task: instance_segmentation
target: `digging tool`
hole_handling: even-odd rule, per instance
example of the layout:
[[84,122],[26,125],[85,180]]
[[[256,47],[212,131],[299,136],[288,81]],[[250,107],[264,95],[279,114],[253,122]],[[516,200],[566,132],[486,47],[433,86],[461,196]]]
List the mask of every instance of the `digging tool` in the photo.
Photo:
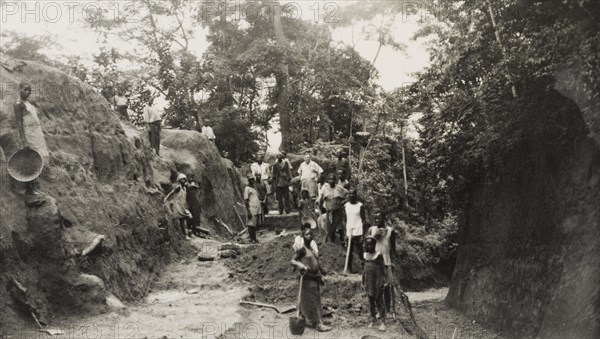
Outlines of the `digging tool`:
[[298,300],[297,313],[296,317],[289,317],[289,324],[290,332],[294,335],[303,335],[305,327],[306,324],[305,319],[301,318],[300,315],[301,296],[302,292],[303,275],[301,275],[299,285]]
[[242,305],[250,305],[267,308],[270,308],[274,310],[279,314],[283,314],[296,310],[296,306],[293,305],[279,306],[264,303],[241,300],[240,300],[239,304]]
[[349,262],[350,251],[351,245],[351,237],[348,237],[347,246],[346,257],[344,269],[343,274],[346,275],[347,273],[348,266]]
[[242,227],[246,227],[246,223],[245,225],[240,215],[237,210],[234,203],[234,205],[232,205],[233,209],[234,209],[235,213],[239,220],[242,225]]
[[235,234],[231,231],[230,227],[221,220],[218,218],[214,219],[227,230],[229,234],[233,236]]

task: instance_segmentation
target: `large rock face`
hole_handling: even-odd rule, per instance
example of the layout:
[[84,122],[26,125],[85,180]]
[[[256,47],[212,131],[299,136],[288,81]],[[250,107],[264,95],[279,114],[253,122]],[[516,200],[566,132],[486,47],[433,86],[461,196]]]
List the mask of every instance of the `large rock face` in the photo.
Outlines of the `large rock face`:
[[557,109],[531,113],[527,140],[505,161],[505,168],[490,170],[487,175],[472,191],[460,230],[460,246],[457,263],[447,301],[453,306],[515,337],[562,338],[600,338],[600,148],[589,135],[589,130],[576,106],[557,94],[547,100]]
[[[212,220],[217,217],[232,226],[241,228],[230,206],[239,196],[239,180],[236,170],[226,161],[222,161],[216,148],[195,131],[165,132],[168,145],[161,159],[151,152],[146,136],[128,123],[121,122],[104,98],[89,86],[57,70],[29,61],[21,72],[9,72],[0,67],[0,76],[3,81],[0,103],[0,247],[0,331],[32,319],[22,301],[14,296],[15,285],[27,288],[27,301],[44,319],[48,314],[104,311],[107,306],[103,301],[109,291],[122,300],[136,300],[145,295],[152,280],[164,264],[191,249],[182,240],[182,236],[170,219],[162,202],[174,174],[179,171],[201,178],[206,228],[212,228]],[[36,105],[50,154],[50,160],[38,181],[38,188],[48,195],[41,206],[26,206],[22,184],[9,180],[4,160],[18,148],[14,114],[12,106],[18,95],[18,84],[23,81],[30,83],[34,89],[30,101]],[[100,236],[106,236],[100,247],[86,256],[81,256],[82,250]]]

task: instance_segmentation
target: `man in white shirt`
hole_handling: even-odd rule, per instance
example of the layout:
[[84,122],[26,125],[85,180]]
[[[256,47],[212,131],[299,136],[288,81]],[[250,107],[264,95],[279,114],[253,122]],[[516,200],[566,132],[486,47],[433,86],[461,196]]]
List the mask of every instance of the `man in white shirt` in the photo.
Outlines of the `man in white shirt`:
[[149,98],[142,112],[142,116],[145,123],[148,129],[149,140],[150,142],[151,148],[155,150],[156,154],[159,155],[160,145],[160,137],[162,117],[160,112],[157,108],[153,106],[153,98]]
[[304,162],[301,163],[298,169],[298,174],[300,175],[301,183],[301,190],[308,190],[309,194],[313,201],[317,199],[318,193],[318,180],[319,176],[323,173],[323,169],[315,162],[311,160],[311,155],[309,151],[306,151],[304,157]]
[[210,126],[205,122],[203,127],[202,128],[202,134],[207,137],[210,141],[215,142],[216,137],[211,126]]
[[348,191],[348,201],[344,205],[346,224],[346,233],[349,240],[347,245],[350,246],[348,265],[348,269],[351,273],[352,271],[353,252],[356,252],[360,260],[364,261],[362,245],[363,239],[363,235],[365,232],[366,220],[366,216],[363,204],[357,199],[357,191],[355,187],[351,187]]

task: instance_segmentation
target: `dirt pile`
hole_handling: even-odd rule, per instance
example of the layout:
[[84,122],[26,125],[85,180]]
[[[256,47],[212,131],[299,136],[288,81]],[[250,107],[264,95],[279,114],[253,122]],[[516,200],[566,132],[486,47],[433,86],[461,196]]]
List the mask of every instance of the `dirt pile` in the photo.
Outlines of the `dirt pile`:
[[513,337],[566,338],[598,338],[600,334],[600,204],[600,148],[589,136],[589,131],[576,105],[557,94],[547,98],[547,109],[529,113],[528,139],[505,160],[503,168],[490,168],[485,178],[473,187],[461,225],[458,259],[447,300],[451,305]]
[[[252,286],[249,298],[253,298],[259,301],[282,304],[295,303],[297,297],[298,279],[297,272],[293,271],[290,261],[294,253],[292,247],[295,235],[287,235],[282,237],[278,237],[267,243],[249,246],[244,249],[241,256],[227,262],[238,279],[249,282]],[[347,322],[353,326],[366,326],[368,318],[368,302],[361,285],[361,274],[342,275],[345,261],[345,251],[339,244],[325,243],[317,240],[319,247],[319,261],[326,275],[322,293],[323,297],[323,305],[335,310],[337,320],[336,325]],[[415,322],[410,305],[404,293],[400,293],[397,308],[397,316],[401,325],[406,333],[419,335],[423,332]],[[361,267],[360,260],[355,256],[353,265],[356,269]],[[356,322],[357,317],[361,320]]]
[[[176,136],[184,139],[196,149],[178,151],[179,146],[174,140],[161,159],[151,152],[146,136],[127,123],[122,123],[103,97],[89,86],[55,69],[29,61],[21,72],[9,72],[0,67],[0,76],[4,82],[0,98],[0,265],[0,320],[2,331],[34,324],[26,303],[50,323],[53,315],[106,311],[105,297],[111,292],[121,300],[135,300],[144,296],[157,273],[169,262],[183,253],[193,253],[169,219],[162,200],[174,172],[187,171],[202,179],[203,193],[223,197],[214,204],[205,206],[206,221],[216,217],[234,226],[235,218],[223,204],[225,200],[234,201],[239,191],[235,186],[236,174],[231,166],[221,160],[216,149],[208,147],[202,136],[195,132],[178,132]],[[47,195],[40,205],[26,206],[22,185],[9,179],[6,170],[5,159],[18,149],[18,138],[12,106],[18,95],[18,84],[23,81],[32,84],[31,102],[36,106],[50,154],[50,159],[38,181],[39,189]],[[81,252],[101,235],[105,236],[99,247],[83,257]],[[19,300],[13,287],[20,285],[26,290],[26,300]],[[218,233],[222,227],[209,223],[204,226]],[[199,163],[195,168],[185,167],[190,158]]]

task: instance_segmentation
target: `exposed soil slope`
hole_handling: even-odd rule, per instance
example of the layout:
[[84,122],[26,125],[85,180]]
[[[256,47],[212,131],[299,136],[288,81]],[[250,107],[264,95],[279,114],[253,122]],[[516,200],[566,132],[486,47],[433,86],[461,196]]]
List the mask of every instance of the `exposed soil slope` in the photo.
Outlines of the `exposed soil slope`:
[[[190,131],[164,132],[168,145],[161,159],[151,152],[145,134],[127,123],[121,121],[102,96],[89,86],[55,69],[29,61],[22,72],[9,72],[0,67],[0,75],[4,84],[0,99],[0,223],[0,323],[18,326],[34,323],[27,305],[13,295],[19,291],[17,283],[27,290],[26,299],[40,319],[50,323],[53,315],[107,311],[105,299],[110,292],[122,300],[136,300],[146,295],[152,280],[165,264],[191,249],[173,225],[162,203],[165,192],[174,173],[182,171],[202,179],[203,201],[221,197],[204,206],[206,228],[211,228],[213,218],[217,217],[234,227],[235,216],[229,206],[239,195],[239,178],[231,164],[221,160],[215,147],[210,145],[199,133]],[[10,180],[7,174],[5,161],[18,147],[14,115],[12,106],[18,95],[18,84],[23,81],[29,82],[34,90],[29,100],[36,106],[50,154],[50,160],[38,181],[39,189],[47,195],[41,206],[26,206],[23,194],[23,185]],[[80,256],[82,250],[100,235],[106,236],[101,246],[87,256]],[[213,232],[225,232],[222,226],[214,226]]]

